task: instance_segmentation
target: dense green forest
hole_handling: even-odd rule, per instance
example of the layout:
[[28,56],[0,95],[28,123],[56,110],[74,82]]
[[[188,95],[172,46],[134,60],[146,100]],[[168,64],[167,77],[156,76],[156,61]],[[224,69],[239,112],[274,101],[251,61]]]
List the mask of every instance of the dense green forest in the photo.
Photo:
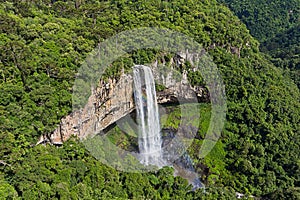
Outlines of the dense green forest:
[[[282,56],[283,61],[299,63],[297,38],[299,34],[296,15],[299,10],[298,1],[283,1],[287,7],[293,6],[293,14],[279,14],[280,10],[271,10],[270,14],[280,15],[272,29],[265,28],[267,23],[262,23],[261,27],[246,25],[225,6],[215,0],[161,1],[155,0],[117,1],[87,0],[65,1],[53,0],[0,0],[0,92],[0,199],[234,199],[237,192],[269,199],[300,199],[300,193],[300,100],[299,88],[280,68],[276,68],[271,60]],[[198,153],[199,147],[202,143],[207,118],[210,110],[208,105],[203,105],[202,111],[206,117],[200,123],[199,133],[189,150],[197,171],[202,177],[202,181],[206,186],[206,190],[191,191],[191,187],[185,179],[173,176],[173,169],[167,166],[156,172],[142,174],[120,172],[97,161],[75,137],[58,147],[49,145],[35,145],[40,135],[51,133],[57,126],[62,118],[72,111],[72,87],[77,72],[87,55],[101,42],[117,33],[139,27],[163,27],[178,31],[192,37],[204,47],[217,65],[225,84],[228,105],[227,120],[220,139],[214,149],[204,158],[199,158]],[[131,63],[140,64],[158,59],[162,56],[162,52],[143,50],[132,54],[109,67],[107,75],[117,75],[122,68],[131,67]],[[250,33],[257,37],[271,53],[272,58],[260,52],[259,41],[252,37]],[[291,34],[295,40],[291,49],[289,41],[282,34]],[[249,10],[247,15],[255,17],[258,11]],[[278,44],[278,51],[269,46]],[[278,52],[285,49],[293,54]],[[166,119],[168,127],[173,120]],[[173,114],[175,118],[179,115],[175,110]],[[270,7],[274,4],[268,3]]]
[[300,26],[300,0],[285,0],[281,1],[277,0],[268,1],[262,0],[248,0],[244,1],[224,0],[219,0],[219,2],[225,3],[247,26],[251,34],[261,42],[260,49],[271,56],[271,61],[278,67],[284,69],[286,74],[292,78],[299,87],[300,87],[300,44],[299,28]]
[[277,34],[285,31],[291,28],[299,23],[300,5],[299,0],[251,0],[217,0],[220,2],[224,3],[246,24],[252,35],[256,38],[261,41],[265,41],[276,36]]

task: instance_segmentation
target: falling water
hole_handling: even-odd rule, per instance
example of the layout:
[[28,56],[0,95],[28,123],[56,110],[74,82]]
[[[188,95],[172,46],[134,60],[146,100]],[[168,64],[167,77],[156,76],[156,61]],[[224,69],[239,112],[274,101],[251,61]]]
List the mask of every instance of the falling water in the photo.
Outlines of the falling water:
[[200,188],[204,188],[204,186],[201,182],[196,173],[191,159],[187,153],[184,153],[182,157],[177,161],[172,164],[167,160],[171,160],[172,156],[176,156],[180,153],[181,149],[185,152],[182,142],[178,141],[174,137],[173,139],[176,146],[175,151],[169,152],[170,151],[164,152],[170,155],[163,155],[162,148],[162,142],[158,107],[156,97],[155,85],[153,75],[151,70],[149,67],[141,65],[137,65],[133,67],[134,81],[134,93],[137,115],[137,123],[139,128],[138,141],[139,149],[141,157],[141,162],[145,165],[156,165],[154,166],[162,167],[169,164],[174,165],[176,174],[181,176],[187,179],[193,186],[193,190]]
[[136,65],[133,70],[134,74],[134,91],[135,101],[137,113],[137,121],[139,128],[139,135],[138,139],[139,149],[141,157],[141,162],[146,165],[155,165],[161,167],[163,166],[162,155],[162,145],[160,129],[159,116],[158,107],[156,97],[155,85],[153,75],[151,70],[149,67],[141,65]]

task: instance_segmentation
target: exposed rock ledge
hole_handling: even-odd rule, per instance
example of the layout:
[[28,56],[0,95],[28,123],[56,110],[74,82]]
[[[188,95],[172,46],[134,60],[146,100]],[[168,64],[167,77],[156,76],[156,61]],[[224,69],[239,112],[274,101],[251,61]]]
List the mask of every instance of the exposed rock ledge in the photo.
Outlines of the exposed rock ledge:
[[[88,102],[84,108],[79,111],[75,111],[62,119],[58,128],[51,133],[42,135],[37,143],[38,144],[44,143],[61,144],[73,135],[78,137],[81,139],[87,137],[88,135],[98,133],[126,115],[130,113],[135,109],[133,93],[133,79],[131,74],[123,74],[117,79],[110,79],[107,81],[100,81],[99,85],[96,89],[92,90],[92,94],[88,100]],[[163,77],[158,77],[154,66],[154,74],[155,80],[160,80],[162,84],[166,86],[167,88],[157,93],[157,100],[159,104],[168,103],[188,102],[203,101],[208,101],[209,95],[206,89],[201,87],[192,87],[188,82],[185,74],[183,74],[182,80],[175,82],[170,72]]]

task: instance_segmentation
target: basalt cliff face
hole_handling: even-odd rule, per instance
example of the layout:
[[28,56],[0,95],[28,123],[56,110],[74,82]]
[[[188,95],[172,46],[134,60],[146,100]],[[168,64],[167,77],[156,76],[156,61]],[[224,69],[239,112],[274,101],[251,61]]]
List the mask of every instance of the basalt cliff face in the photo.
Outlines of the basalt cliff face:
[[[45,134],[41,136],[37,144],[47,143],[56,144],[61,144],[72,136],[76,136],[81,139],[82,139],[90,135],[99,134],[110,125],[135,110],[133,83],[133,78],[131,74],[124,74],[117,78],[112,78],[105,81],[101,80],[96,88],[92,89],[92,95],[89,97],[88,102],[83,109],[73,112],[62,119],[58,127],[51,133]],[[186,73],[181,74],[182,77],[178,79],[173,77],[172,70],[163,75],[158,71],[157,63],[152,66],[155,80],[159,80],[160,84],[164,85],[165,89],[157,92],[157,101],[159,104],[192,102],[200,102],[209,101],[209,94],[206,88],[197,86],[192,86],[188,83]]]

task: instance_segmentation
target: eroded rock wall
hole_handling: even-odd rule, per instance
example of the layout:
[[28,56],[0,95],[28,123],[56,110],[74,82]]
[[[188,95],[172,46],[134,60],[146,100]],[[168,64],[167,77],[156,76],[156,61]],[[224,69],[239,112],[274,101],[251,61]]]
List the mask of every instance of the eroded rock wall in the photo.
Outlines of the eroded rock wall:
[[132,79],[131,75],[123,74],[117,79],[109,79],[106,81],[100,81],[99,86],[92,90],[92,95],[89,97],[88,102],[82,110],[72,112],[71,114],[63,118],[58,128],[51,133],[42,135],[39,140],[38,144],[42,143],[49,142],[53,144],[61,144],[68,139],[73,135],[80,138],[84,138],[90,135],[100,132],[111,124],[128,114],[134,110],[133,90],[132,83]]
[[[122,74],[118,79],[114,78],[105,81],[101,80],[97,88],[92,89],[92,95],[89,97],[88,102],[83,109],[73,112],[69,115],[61,119],[60,125],[51,133],[45,134],[41,136],[37,144],[45,143],[60,144],[67,140],[73,135],[78,137],[81,139],[94,134],[99,133],[113,123],[135,110],[133,84],[133,79],[131,74]],[[174,78],[174,73],[170,70],[163,74],[159,72],[157,64],[153,64],[152,68],[154,73],[154,78],[167,87],[162,91],[157,92],[157,100],[159,104],[170,103],[176,103],[204,101],[209,101],[209,95],[206,88],[197,86],[193,87],[188,83],[186,73],[180,74],[180,77]]]

